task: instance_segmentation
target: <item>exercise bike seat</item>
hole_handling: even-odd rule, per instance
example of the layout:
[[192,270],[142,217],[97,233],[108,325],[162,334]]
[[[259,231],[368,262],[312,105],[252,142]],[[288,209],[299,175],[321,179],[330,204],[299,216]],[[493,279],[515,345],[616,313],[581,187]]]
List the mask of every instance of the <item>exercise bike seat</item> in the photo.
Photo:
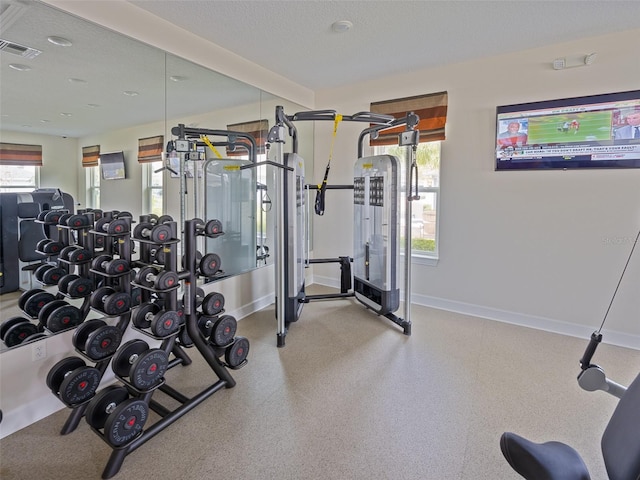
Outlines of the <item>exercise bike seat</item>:
[[506,432],[501,435],[500,444],[503,455],[514,470],[527,480],[590,480],[588,469],[579,454],[571,447],[561,442],[553,441],[542,443],[536,443],[510,432]]

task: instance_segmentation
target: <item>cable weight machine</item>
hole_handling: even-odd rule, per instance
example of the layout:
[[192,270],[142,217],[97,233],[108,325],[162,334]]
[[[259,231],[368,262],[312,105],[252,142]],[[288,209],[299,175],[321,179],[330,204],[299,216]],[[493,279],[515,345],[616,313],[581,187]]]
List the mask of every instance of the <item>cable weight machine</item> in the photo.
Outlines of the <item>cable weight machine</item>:
[[[410,306],[411,278],[410,261],[405,262],[405,294],[404,319],[393,314],[399,307],[399,288],[397,284],[398,242],[398,197],[399,182],[398,161],[395,157],[386,155],[363,158],[363,138],[368,135],[375,138],[380,131],[405,125],[406,130],[400,134],[399,145],[407,147],[407,187],[412,192],[406,197],[405,248],[411,252],[411,201],[417,199],[417,170],[415,155],[419,134],[416,128],[419,118],[412,112],[402,119],[368,112],[361,112],[348,116],[339,115],[333,110],[299,112],[289,117],[279,105],[276,109],[276,123],[269,132],[268,141],[275,153],[277,162],[283,169],[276,181],[277,202],[276,241],[276,297],[277,345],[284,348],[288,325],[298,320],[304,304],[312,300],[353,296],[365,306],[402,327],[404,335],[411,335]],[[332,187],[327,185],[328,165],[321,186],[304,185],[304,163],[298,153],[296,121],[335,121],[334,136],[339,121],[365,122],[372,125],[360,134],[357,160],[354,172],[354,185],[333,187],[354,190],[354,219],[356,227],[354,238],[354,259],[343,257],[332,259],[309,259],[305,236],[307,202],[303,190],[317,189],[316,211],[320,216],[324,211],[324,192]],[[341,264],[341,293],[326,295],[306,295],[304,269],[311,264],[337,262]],[[350,285],[350,264],[355,262],[354,291],[349,293],[344,285]],[[292,141],[291,153],[284,153],[285,127]]]

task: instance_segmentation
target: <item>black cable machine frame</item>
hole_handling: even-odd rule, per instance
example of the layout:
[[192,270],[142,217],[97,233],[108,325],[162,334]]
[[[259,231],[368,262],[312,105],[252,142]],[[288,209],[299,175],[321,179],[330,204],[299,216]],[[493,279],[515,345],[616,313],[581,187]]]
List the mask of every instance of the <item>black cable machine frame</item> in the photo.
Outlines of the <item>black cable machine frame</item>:
[[[323,182],[319,185],[304,185],[303,171],[296,174],[296,164],[302,163],[298,153],[296,121],[336,121],[337,113],[333,110],[307,111],[286,115],[282,106],[277,106],[275,114],[276,120],[268,135],[268,142],[275,151],[277,162],[283,169],[276,181],[277,202],[278,207],[276,223],[276,295],[277,347],[284,347],[289,324],[296,321],[300,315],[304,304],[314,300],[322,300],[355,296],[361,303],[400,326],[406,336],[411,334],[410,308],[411,280],[410,261],[405,261],[404,278],[405,282],[404,319],[393,314],[393,309],[387,309],[383,306],[375,307],[375,302],[367,301],[366,297],[371,295],[377,299],[381,295],[370,285],[363,286],[359,298],[355,291],[351,291],[351,265],[353,258],[346,256],[334,258],[308,259],[309,245],[305,244],[305,250],[298,244],[301,238],[304,244],[304,233],[298,233],[297,240],[289,238],[288,231],[305,232],[307,219],[303,216],[310,202],[303,197],[302,190],[317,190],[316,212],[319,204],[324,213],[324,194],[327,189],[354,189],[354,185],[327,185],[328,164]],[[411,111],[406,117],[399,119],[389,115],[376,114],[371,112],[359,112],[353,115],[341,115],[341,121],[369,123],[371,126],[363,130],[358,139],[358,160],[363,157],[363,141],[368,134],[375,139],[381,131],[405,125],[407,129],[399,135],[399,146],[407,146],[407,188],[412,190],[406,198],[405,251],[411,252],[411,201],[418,199],[417,190],[417,168],[415,160],[415,152],[419,139],[419,131],[415,130],[420,118]],[[339,263],[341,270],[341,292],[336,294],[306,295],[303,268],[319,263]],[[291,153],[284,153],[285,127],[291,139]],[[392,248],[397,249],[397,239],[393,238]],[[291,189],[296,184],[295,201]],[[306,223],[301,226],[296,224],[302,219]],[[397,274],[393,265],[393,275]]]

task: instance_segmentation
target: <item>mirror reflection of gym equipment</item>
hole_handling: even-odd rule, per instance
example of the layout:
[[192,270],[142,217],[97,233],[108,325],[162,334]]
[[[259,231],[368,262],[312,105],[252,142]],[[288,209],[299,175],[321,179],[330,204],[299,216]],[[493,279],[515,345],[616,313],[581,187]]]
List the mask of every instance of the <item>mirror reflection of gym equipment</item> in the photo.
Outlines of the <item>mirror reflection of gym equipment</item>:
[[[381,131],[400,126],[407,128],[399,136],[398,145],[406,147],[407,176],[406,185],[416,190],[406,196],[405,251],[411,251],[411,202],[417,198],[417,166],[415,162],[415,149],[418,143],[419,133],[415,128],[420,118],[411,112],[401,119],[369,112],[361,112],[348,116],[338,114],[331,110],[299,112],[288,117],[282,107],[276,107],[276,123],[269,132],[268,140],[281,171],[277,176],[276,185],[278,211],[276,223],[276,297],[277,345],[284,348],[288,327],[300,317],[304,304],[314,300],[324,300],[353,296],[370,310],[388,319],[402,328],[405,335],[411,335],[410,304],[411,284],[410,262],[404,262],[404,319],[393,314],[400,307],[399,262],[398,202],[400,187],[399,161],[395,156],[385,155],[363,157],[363,142],[366,135],[376,136]],[[358,158],[354,167],[354,185],[332,187],[353,190],[354,216],[354,257],[345,256],[321,259],[310,259],[306,247],[306,226],[309,204],[306,193],[312,189],[316,190],[315,212],[321,216],[324,212],[324,196],[330,187],[328,181],[332,152],[330,154],[323,181],[318,186],[305,185],[304,162],[298,154],[298,145],[295,121],[334,121],[332,147],[340,121],[362,122],[374,125],[362,131],[358,143]],[[338,263],[341,271],[341,292],[334,294],[307,295],[305,289],[305,268],[316,263]],[[291,142],[291,152],[285,153],[284,145],[287,140],[286,130]],[[351,275],[351,262],[355,267]]]

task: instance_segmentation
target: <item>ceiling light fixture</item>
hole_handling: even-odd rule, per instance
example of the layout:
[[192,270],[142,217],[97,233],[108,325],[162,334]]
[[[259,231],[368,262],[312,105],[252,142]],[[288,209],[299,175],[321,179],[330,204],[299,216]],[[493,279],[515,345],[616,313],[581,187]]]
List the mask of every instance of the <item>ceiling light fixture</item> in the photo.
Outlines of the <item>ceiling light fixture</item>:
[[60,116],[67,117],[71,117],[72,115],[72,113],[62,112],[61,111]]
[[94,108],[98,108],[100,105],[92,103],[90,103],[86,105],[88,106],[86,107]]
[[57,36],[50,36],[46,39],[51,43],[58,46],[67,47],[72,46],[72,42],[69,40],[63,37]]
[[348,31],[353,27],[353,23],[351,21],[345,20],[340,20],[335,22],[331,25],[331,29],[335,32],[338,33],[343,33]]
[[22,64],[9,64],[9,67],[15,70],[20,71],[30,71],[32,68],[30,66]]
[[70,78],[67,80],[71,83],[80,84],[87,84],[88,82],[86,80],[77,78]]
[[137,96],[140,94],[136,91],[124,91],[123,94],[128,96],[135,97],[133,96]]
[[564,58],[556,58],[553,62],[553,69],[556,70],[561,70],[565,68],[566,66],[566,59]]
[[596,59],[597,55],[597,53],[593,53],[589,54],[584,57],[584,63],[585,65],[589,65],[593,64]]
[[169,77],[170,80],[176,82],[180,82],[188,79],[186,78],[188,77],[176,75],[173,75]]

